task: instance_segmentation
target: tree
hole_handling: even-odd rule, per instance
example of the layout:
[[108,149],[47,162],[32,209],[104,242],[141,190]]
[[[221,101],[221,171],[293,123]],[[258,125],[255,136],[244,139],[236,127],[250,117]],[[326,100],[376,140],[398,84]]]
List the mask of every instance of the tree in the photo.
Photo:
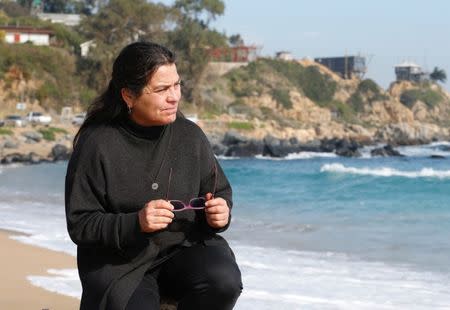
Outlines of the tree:
[[[0,3],[0,10],[4,11],[8,17],[14,17],[25,16],[29,15],[29,8],[22,6],[18,3],[9,1],[5,2]],[[3,24],[5,24],[4,20],[0,21]]]
[[445,82],[447,78],[446,73],[443,69],[439,69],[438,67],[435,67],[433,71],[430,75],[430,79],[435,82],[439,81],[443,83],[445,83]]
[[209,60],[209,49],[221,46],[227,46],[227,40],[226,36],[208,28],[210,22],[218,16],[223,14],[225,6],[222,0],[177,0],[174,5],[174,15],[179,17],[174,30],[169,34],[168,41],[169,46],[173,48],[179,56],[178,67],[185,83],[183,90],[184,97],[191,102],[198,101],[200,98],[196,92],[196,87],[205,68]]
[[236,35],[231,35],[229,38],[229,42],[231,46],[239,46],[244,45],[244,42],[240,34],[234,34]]
[[[223,1],[219,0],[177,0],[174,5],[175,8],[180,10],[183,15],[188,18],[196,21],[201,24],[206,28],[208,27],[211,21],[215,20],[217,16],[223,15],[225,9],[225,5]],[[206,20],[202,19],[201,16],[206,16]]]
[[147,40],[164,43],[165,24],[168,19],[168,8],[161,4],[148,3],[144,0],[136,0],[132,1],[124,0],[112,0],[105,6],[100,8],[97,14],[90,16],[83,20],[78,30],[89,40],[95,40],[95,47],[90,53],[89,59],[80,60],[80,68],[87,76],[87,80],[90,81],[90,86],[98,90],[102,89],[110,78],[112,63],[119,51],[126,45],[132,42],[140,40]]

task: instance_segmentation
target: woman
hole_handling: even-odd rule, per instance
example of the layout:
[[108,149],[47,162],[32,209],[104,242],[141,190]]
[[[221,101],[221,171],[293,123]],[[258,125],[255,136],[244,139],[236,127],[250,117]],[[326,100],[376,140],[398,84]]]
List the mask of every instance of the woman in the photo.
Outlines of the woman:
[[88,116],[74,139],[74,151],[69,163],[66,178],[66,215],[69,234],[76,245],[79,274],[83,289],[80,309],[110,309],[114,310],[159,309],[160,296],[166,296],[178,301],[178,309],[232,309],[242,289],[241,276],[233,254],[226,241],[216,233],[226,230],[230,223],[232,202],[231,187],[215,157],[205,136],[199,127],[179,115],[178,106],[181,97],[180,80],[176,67],[174,54],[163,46],[146,42],[137,42],[125,47],[114,62],[111,80],[107,89],[89,108]]

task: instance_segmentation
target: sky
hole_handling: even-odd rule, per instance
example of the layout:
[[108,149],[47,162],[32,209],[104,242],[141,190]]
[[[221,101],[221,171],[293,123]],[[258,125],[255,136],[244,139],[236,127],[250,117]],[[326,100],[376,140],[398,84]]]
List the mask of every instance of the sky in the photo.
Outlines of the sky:
[[[379,0],[375,1],[361,0],[280,0],[276,1],[260,0],[225,0],[225,13],[212,23],[212,27],[229,35],[240,34],[246,44],[261,46],[260,56],[274,56],[277,51],[290,51],[295,58],[308,58],[358,55],[365,56],[368,69],[365,78],[372,78],[385,89],[395,80],[394,66],[405,61],[417,63],[426,71],[432,71],[434,67],[444,69],[450,79],[450,0]],[[450,91],[450,80],[443,87]],[[172,5],[172,0],[160,1]]]

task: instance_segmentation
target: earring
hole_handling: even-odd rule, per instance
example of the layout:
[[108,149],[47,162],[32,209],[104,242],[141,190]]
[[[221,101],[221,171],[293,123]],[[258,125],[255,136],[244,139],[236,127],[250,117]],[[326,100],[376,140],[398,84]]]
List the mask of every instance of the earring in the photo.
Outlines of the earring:
[[128,110],[128,114],[131,114],[132,110],[130,106],[127,105]]

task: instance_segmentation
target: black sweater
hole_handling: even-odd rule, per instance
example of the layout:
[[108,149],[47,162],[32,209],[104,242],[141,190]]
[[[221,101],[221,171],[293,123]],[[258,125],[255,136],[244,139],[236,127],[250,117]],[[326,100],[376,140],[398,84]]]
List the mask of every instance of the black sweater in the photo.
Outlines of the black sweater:
[[[201,242],[208,244],[227,246],[226,241],[215,233],[227,229],[215,230],[207,224],[203,210],[176,212],[174,220],[166,229],[152,233],[141,233],[137,212],[150,200],[161,199],[176,199],[188,203],[191,198],[202,196],[214,189],[214,165],[217,165],[218,176],[216,197],[223,197],[232,208],[232,192],[229,183],[214,156],[206,137],[198,126],[183,118],[178,118],[175,122],[167,126],[142,127],[127,119],[112,125],[86,128],[81,134],[69,163],[66,178],[66,216],[69,235],[78,246],[77,256],[79,273],[83,289],[81,309],[124,309],[129,298],[141,280],[145,272],[157,262],[162,260],[180,246],[189,246],[194,243]],[[154,182],[160,184],[157,190],[151,189]],[[169,190],[168,185],[170,169],[172,174]]]

